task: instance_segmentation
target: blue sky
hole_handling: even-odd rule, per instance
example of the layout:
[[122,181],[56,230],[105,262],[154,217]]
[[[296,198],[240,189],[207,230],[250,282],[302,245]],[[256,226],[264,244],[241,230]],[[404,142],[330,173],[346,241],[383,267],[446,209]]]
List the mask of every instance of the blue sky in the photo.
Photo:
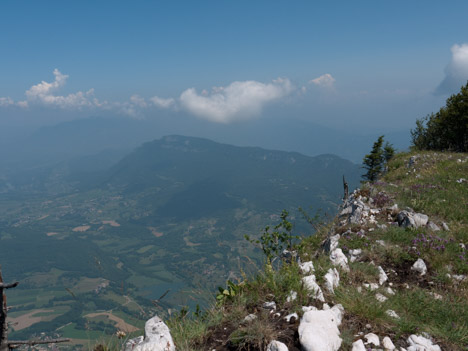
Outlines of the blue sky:
[[112,115],[141,119],[155,118],[164,113],[187,116],[216,123],[248,123],[251,119],[288,118],[307,120],[331,127],[349,127],[373,130],[395,130],[413,127],[415,120],[439,108],[447,97],[468,80],[468,32],[466,24],[468,1],[335,1],[323,2],[301,1],[40,1],[4,0],[0,4],[0,125],[20,123],[38,125],[91,116]]

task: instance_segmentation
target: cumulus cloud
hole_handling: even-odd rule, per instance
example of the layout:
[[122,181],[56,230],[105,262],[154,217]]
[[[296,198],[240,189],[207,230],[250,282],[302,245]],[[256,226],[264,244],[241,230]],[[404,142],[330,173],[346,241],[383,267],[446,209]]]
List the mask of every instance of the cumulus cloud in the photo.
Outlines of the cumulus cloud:
[[280,78],[268,84],[255,81],[236,81],[225,87],[214,87],[211,92],[204,91],[200,94],[193,88],[185,90],[180,97],[180,104],[187,110],[195,115],[213,122],[224,123],[228,123],[237,120],[247,119],[259,114],[264,106],[268,103],[286,96],[292,92],[293,88],[291,82],[287,79]]
[[0,97],[0,106],[9,106],[14,105],[14,100],[9,97]]
[[332,76],[331,74],[327,73],[322,75],[321,76],[311,80],[309,83],[314,84],[317,86],[328,88],[333,88],[336,80]]
[[168,108],[172,107],[175,103],[175,100],[172,98],[161,98],[157,96],[153,96],[155,97],[150,98],[150,100],[153,104],[154,105],[160,108]]
[[445,77],[436,89],[434,93],[440,95],[454,93],[458,91],[462,85],[466,84],[468,79],[468,44],[464,44],[460,45],[456,44],[451,47],[452,57],[450,62],[445,69]]
[[15,101],[9,97],[0,97],[0,107],[14,106],[24,108],[34,108],[34,106],[46,106],[65,109],[72,109],[84,111],[90,109],[111,110],[135,118],[143,118],[148,110],[156,108],[161,109],[173,109],[178,111],[182,107],[189,112],[194,115],[216,123],[228,123],[233,121],[249,119],[259,114],[266,105],[289,95],[295,89],[289,79],[279,78],[269,83],[264,83],[256,81],[237,81],[223,87],[214,87],[209,91],[203,90],[199,93],[193,88],[183,91],[179,98],[164,98],[157,96],[145,98],[135,94],[125,101],[99,101],[94,95],[94,90],[80,91],[61,96],[60,91],[66,84],[68,76],[55,69],[53,73],[55,79],[51,82],[43,81],[30,87],[25,93],[27,99],[20,101]]
[[68,75],[63,75],[57,68],[53,72],[55,77],[54,81],[50,83],[45,81],[33,86],[28,90],[26,92],[27,101],[34,103],[41,103],[45,105],[56,106],[62,108],[76,108],[97,106],[101,106],[101,104],[94,96],[94,90],[91,89],[86,92],[79,91],[65,96],[59,95],[54,95],[54,92],[58,90],[65,85]]

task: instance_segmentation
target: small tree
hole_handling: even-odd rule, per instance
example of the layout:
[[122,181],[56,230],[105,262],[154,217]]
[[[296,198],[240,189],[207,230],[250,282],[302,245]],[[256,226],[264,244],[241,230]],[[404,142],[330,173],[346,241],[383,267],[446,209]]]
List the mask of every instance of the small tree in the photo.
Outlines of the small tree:
[[363,178],[369,181],[375,181],[380,173],[381,173],[383,169],[384,159],[384,152],[382,148],[384,136],[382,134],[373,145],[371,152],[364,157],[363,161],[364,167],[367,171],[363,176]]

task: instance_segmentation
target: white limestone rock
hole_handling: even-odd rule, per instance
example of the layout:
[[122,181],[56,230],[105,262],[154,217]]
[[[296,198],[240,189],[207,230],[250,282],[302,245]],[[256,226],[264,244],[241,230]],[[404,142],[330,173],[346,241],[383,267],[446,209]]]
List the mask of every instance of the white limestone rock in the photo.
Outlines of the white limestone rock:
[[366,340],[366,343],[364,344],[372,344],[376,346],[380,346],[380,343],[379,338],[376,334],[372,333],[369,333],[364,336]]
[[298,331],[299,335],[299,338],[303,351],[338,351],[341,345],[342,341],[338,327],[340,326],[344,311],[342,305],[336,305],[328,310],[314,311],[306,312],[301,319]]
[[400,319],[400,316],[393,310],[388,310],[387,309],[386,314],[389,316],[396,319]]
[[291,290],[288,296],[287,297],[286,301],[289,302],[295,301],[297,298],[297,292]]
[[375,296],[378,301],[383,303],[384,302],[388,299],[387,297],[379,293],[378,292]]
[[308,261],[306,262],[302,263],[299,265],[300,271],[301,269],[302,274],[306,274],[313,273],[315,270],[312,261]]
[[293,317],[294,318],[297,320],[299,318],[297,314],[298,313],[293,312],[295,313],[289,314],[283,318],[289,323]]
[[244,323],[249,323],[258,318],[257,317],[255,314],[250,314],[246,316],[243,320]]
[[302,310],[305,314],[305,312],[313,311],[317,311],[318,309],[314,306],[302,306]]
[[397,214],[397,219],[399,226],[406,227],[418,228],[421,227],[426,226],[426,225],[428,221],[428,216],[420,213],[415,213],[404,210]]
[[336,235],[330,237],[330,253],[338,247],[340,236],[341,238],[340,234],[336,234]]
[[154,317],[148,320],[145,325],[145,337],[140,337],[131,339],[126,343],[125,347],[125,351],[175,351],[176,349],[168,327],[158,316],[154,316]]
[[362,249],[352,249],[354,250],[349,250],[350,257],[350,261],[353,262],[354,262],[359,259],[359,258],[362,253]]
[[312,297],[322,302],[325,302],[324,296],[322,291],[319,285],[317,284],[315,275],[310,275],[305,277],[304,278],[303,276],[302,281],[306,289],[310,292]]
[[262,307],[265,309],[273,311],[276,310],[276,303],[273,301],[270,301],[263,303]]
[[430,230],[435,231],[440,231],[440,227],[438,225],[431,221],[430,220],[427,224],[427,226]]
[[360,339],[356,341],[352,344],[352,350],[350,351],[367,351],[362,340]]
[[388,280],[388,276],[387,275],[381,266],[378,267],[379,275],[379,285],[382,285]]
[[386,351],[388,350],[391,351],[395,350],[395,347],[391,339],[387,336],[382,340],[382,345]]
[[371,291],[377,290],[379,286],[377,285],[379,284],[373,283],[369,283],[371,284],[365,283],[362,285],[367,289]]
[[340,248],[336,248],[335,250],[331,251],[330,255],[330,259],[333,265],[338,266],[340,266],[343,270],[348,272],[349,271],[348,260]]
[[425,263],[420,257],[413,265],[411,268],[411,270],[413,270],[417,272],[422,276],[424,276],[427,272],[427,268]]
[[334,288],[338,287],[340,279],[339,274],[336,268],[330,268],[324,277],[325,281],[325,287],[330,293],[334,294]]
[[441,351],[441,349],[438,345],[434,345],[432,341],[431,340],[420,335],[414,335],[410,335],[407,341],[409,345],[409,346],[406,351]]
[[283,343],[275,340],[272,340],[268,345],[266,351],[289,351],[288,347]]

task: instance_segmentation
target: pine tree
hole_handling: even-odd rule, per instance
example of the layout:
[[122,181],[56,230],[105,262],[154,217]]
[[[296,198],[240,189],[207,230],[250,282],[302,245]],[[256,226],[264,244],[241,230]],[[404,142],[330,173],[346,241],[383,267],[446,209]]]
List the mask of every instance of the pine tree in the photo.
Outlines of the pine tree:
[[363,178],[369,181],[375,181],[380,173],[382,172],[385,160],[384,151],[382,148],[384,136],[382,134],[377,140],[374,144],[372,149],[370,153],[365,156],[363,160],[364,168],[367,169],[367,173],[363,175]]

